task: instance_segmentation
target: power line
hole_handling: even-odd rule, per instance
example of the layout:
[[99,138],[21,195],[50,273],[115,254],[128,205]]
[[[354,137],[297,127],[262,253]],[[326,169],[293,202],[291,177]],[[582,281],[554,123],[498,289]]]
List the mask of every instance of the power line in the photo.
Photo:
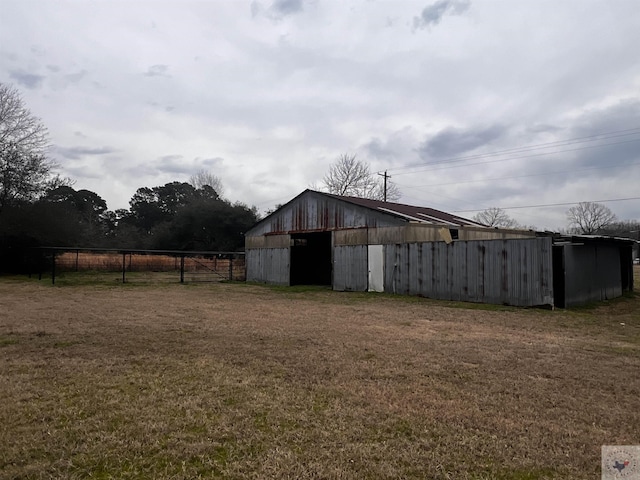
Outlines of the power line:
[[534,158],[534,157],[547,156],[562,153],[578,151],[595,148],[636,142],[640,142],[640,138],[636,139],[605,144],[596,145],[581,147],[570,149],[539,153],[530,155],[526,155],[486,161],[482,162],[470,163],[462,165],[451,165],[434,168],[425,169],[402,173],[396,173],[395,176],[419,173],[433,171],[446,170],[444,169],[465,167],[502,162],[519,159]]
[[510,179],[524,178],[542,176],[572,173],[589,170],[600,169],[608,169],[620,167],[640,165],[640,161],[635,163],[628,163],[613,165],[596,166],[560,171],[549,172],[500,177],[455,182],[431,184],[418,186],[412,186],[400,184],[396,184],[396,185],[407,188],[422,188],[435,187],[448,186],[472,183],[485,182]]
[[[422,166],[449,163],[462,162],[466,160],[485,158],[507,154],[520,153],[541,149],[598,141],[632,135],[640,134],[640,127],[620,130],[596,134],[588,136],[569,139],[526,146],[479,154],[451,158],[433,162],[427,162],[389,169],[395,172],[417,168]],[[407,172],[405,173],[396,173],[396,175],[402,175],[414,172]],[[601,145],[595,145],[593,146],[584,148],[594,148]]]
[[[567,202],[563,203],[542,204],[534,205],[515,206],[505,207],[497,207],[503,210],[523,209],[528,208],[537,208],[546,207],[561,206],[576,205],[584,202]],[[640,200],[640,197],[628,197],[626,198],[611,199],[599,200],[594,200],[588,203],[597,203],[616,202],[621,201]],[[467,210],[454,210],[455,213],[459,213],[480,211],[483,209],[471,209]]]

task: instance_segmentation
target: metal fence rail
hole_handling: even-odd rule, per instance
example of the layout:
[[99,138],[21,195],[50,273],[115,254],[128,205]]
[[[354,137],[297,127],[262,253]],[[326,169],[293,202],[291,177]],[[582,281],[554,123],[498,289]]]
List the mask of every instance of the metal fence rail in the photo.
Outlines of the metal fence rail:
[[30,277],[36,272],[40,280],[45,273],[50,273],[54,285],[57,277],[66,272],[117,273],[123,283],[138,281],[159,281],[164,280],[184,282],[197,282],[244,281],[246,277],[244,252],[184,251],[127,249],[101,249],[66,247],[39,247],[31,250]]

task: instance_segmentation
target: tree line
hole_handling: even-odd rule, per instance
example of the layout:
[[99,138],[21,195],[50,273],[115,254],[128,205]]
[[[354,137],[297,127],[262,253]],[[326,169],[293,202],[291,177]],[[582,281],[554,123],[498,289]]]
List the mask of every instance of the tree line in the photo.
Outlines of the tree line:
[[75,190],[73,181],[58,174],[59,166],[45,155],[48,142],[47,128],[26,107],[18,91],[9,85],[0,84],[0,270],[19,265],[28,248],[39,246],[74,246],[78,247],[177,250],[236,251],[244,247],[244,233],[255,224],[258,218],[257,210],[239,202],[233,203],[222,197],[222,183],[215,175],[202,171],[192,176],[189,182],[174,181],[158,186],[139,188],[129,201],[129,209],[109,210],[104,199],[94,192],[83,189]]
[[[567,227],[559,233],[574,234],[613,236],[623,238],[628,238],[640,240],[640,222],[635,220],[619,220],[611,210],[603,204],[595,202],[581,202],[566,211]],[[498,228],[529,229],[536,230],[535,226],[528,226],[521,224],[516,220],[508,215],[505,210],[497,207],[491,207],[480,212],[473,217],[474,220],[485,225]]]

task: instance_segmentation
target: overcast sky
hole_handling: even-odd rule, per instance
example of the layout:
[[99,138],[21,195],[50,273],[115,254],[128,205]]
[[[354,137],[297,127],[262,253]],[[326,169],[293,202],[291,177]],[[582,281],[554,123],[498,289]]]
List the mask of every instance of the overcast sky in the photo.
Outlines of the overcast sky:
[[[319,184],[329,165],[342,153],[354,153],[375,171],[387,170],[403,195],[401,202],[451,211],[640,197],[640,3],[636,0],[507,0],[345,1],[341,0],[187,1],[54,1],[0,0],[0,81],[19,88],[28,107],[50,129],[51,155],[61,166],[61,173],[76,180],[75,189],[91,189],[106,200],[110,209],[125,208],[137,188],[185,180],[202,168],[221,177],[227,199],[255,205],[262,211],[285,202],[313,184]],[[506,210],[523,224],[552,229],[566,226],[566,206]],[[605,203],[622,219],[640,219],[640,199]]]

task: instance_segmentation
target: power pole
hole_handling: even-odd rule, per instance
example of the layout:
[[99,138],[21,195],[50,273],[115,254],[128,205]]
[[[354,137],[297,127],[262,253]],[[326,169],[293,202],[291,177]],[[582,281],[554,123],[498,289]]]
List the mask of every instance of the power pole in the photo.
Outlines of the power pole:
[[384,177],[384,202],[387,202],[387,179],[392,177],[390,177],[387,173],[387,170],[385,170],[384,174],[380,173],[377,174]]

